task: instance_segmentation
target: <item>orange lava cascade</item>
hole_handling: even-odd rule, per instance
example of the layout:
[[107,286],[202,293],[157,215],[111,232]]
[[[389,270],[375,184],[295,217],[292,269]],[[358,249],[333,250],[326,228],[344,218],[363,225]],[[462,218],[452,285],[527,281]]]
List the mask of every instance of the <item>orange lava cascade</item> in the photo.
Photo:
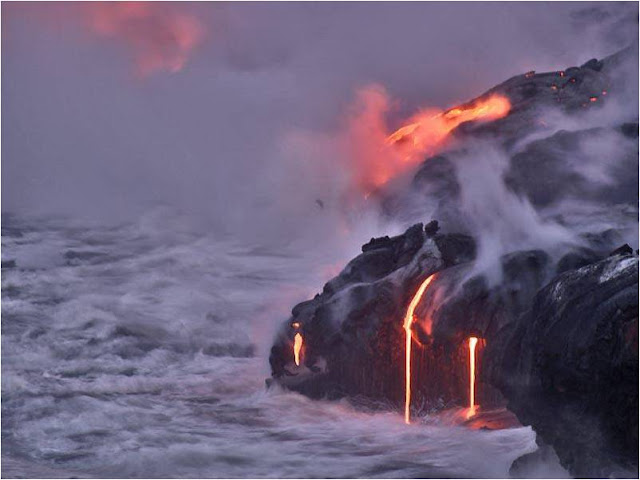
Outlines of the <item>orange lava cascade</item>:
[[494,95],[486,99],[480,100],[473,104],[458,107],[442,112],[435,109],[431,109],[420,111],[410,119],[410,123],[400,128],[387,137],[386,141],[388,145],[393,145],[402,150],[405,162],[413,162],[416,156],[431,152],[445,140],[448,134],[462,123],[475,120],[489,121],[504,117],[509,113],[511,106],[510,101],[506,97],[499,95]]
[[469,345],[470,378],[469,391],[469,402],[468,419],[475,414],[476,407],[475,400],[475,382],[476,358],[475,354],[478,338],[476,337],[470,337],[468,341]]
[[435,275],[431,275],[427,279],[423,281],[418,290],[412,299],[407,309],[404,319],[403,328],[405,329],[406,337],[405,360],[405,423],[410,424],[411,383],[411,348],[412,334],[411,329],[414,318],[414,311],[432,280]]
[[[419,109],[412,115],[402,119],[396,128],[389,128],[387,121],[388,114],[393,111],[396,103],[387,93],[384,88],[378,85],[370,85],[358,89],[354,102],[350,105],[344,126],[335,140],[326,145],[330,148],[337,148],[336,155],[345,161],[353,184],[353,192],[357,198],[367,198],[393,179],[405,174],[431,156],[447,146],[447,140],[454,129],[464,122],[474,121],[478,123],[496,120],[509,114],[512,105],[507,97],[496,93],[485,96],[447,110],[434,107],[424,107]],[[307,139],[303,135],[300,139],[291,138],[307,150],[307,142],[313,147],[318,140],[315,136]]]
[[296,333],[294,339],[294,359],[296,366],[300,365],[301,352],[303,344],[303,338],[301,334],[300,333]]

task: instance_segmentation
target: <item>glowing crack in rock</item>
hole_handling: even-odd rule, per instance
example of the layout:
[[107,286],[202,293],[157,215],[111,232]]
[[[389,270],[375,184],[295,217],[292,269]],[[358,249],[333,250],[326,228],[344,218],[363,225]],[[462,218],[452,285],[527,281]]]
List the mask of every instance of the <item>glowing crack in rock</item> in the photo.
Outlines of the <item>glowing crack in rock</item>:
[[404,319],[403,327],[405,331],[406,342],[405,355],[405,423],[409,425],[410,421],[411,387],[411,359],[412,333],[411,328],[414,321],[414,312],[424,293],[434,277],[434,275],[430,275],[427,279],[423,281],[415,295],[413,297],[407,309]]

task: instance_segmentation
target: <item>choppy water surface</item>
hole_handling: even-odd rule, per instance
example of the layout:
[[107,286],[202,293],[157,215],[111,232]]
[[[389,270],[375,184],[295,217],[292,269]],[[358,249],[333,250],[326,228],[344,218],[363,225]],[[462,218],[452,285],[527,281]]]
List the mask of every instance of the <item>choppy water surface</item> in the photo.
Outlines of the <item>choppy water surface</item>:
[[345,402],[312,401],[295,393],[265,389],[264,380],[268,373],[267,351],[276,325],[286,317],[292,305],[319,290],[328,275],[311,252],[296,252],[294,247],[272,249],[235,245],[228,240],[181,231],[158,217],[118,228],[82,228],[60,220],[33,220],[2,216],[2,432],[3,476],[225,477],[504,477],[514,459],[535,449],[534,435],[529,427],[497,431],[479,431],[432,420],[406,427],[399,412],[367,413],[355,410]]

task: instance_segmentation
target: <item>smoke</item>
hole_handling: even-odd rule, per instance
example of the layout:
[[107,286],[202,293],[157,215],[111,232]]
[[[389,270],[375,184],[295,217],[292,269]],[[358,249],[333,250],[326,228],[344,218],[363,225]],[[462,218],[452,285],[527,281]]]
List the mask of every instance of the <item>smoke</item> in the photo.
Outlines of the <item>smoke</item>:
[[638,6],[627,2],[616,2],[612,4],[593,3],[576,9],[569,14],[569,23],[572,29],[583,33],[580,43],[582,50],[582,56],[603,57],[634,43],[637,45],[638,31]]
[[469,278],[482,273],[492,286],[502,282],[501,258],[508,253],[521,250],[540,249],[552,252],[578,242],[574,235],[561,225],[551,220],[543,220],[526,198],[517,195],[506,186],[504,179],[510,160],[506,153],[491,143],[476,142],[466,146],[466,152],[454,157],[457,176],[461,191],[459,208],[466,221],[468,227],[477,242],[477,257],[473,271],[468,274]]
[[175,73],[182,70],[193,50],[202,40],[205,28],[194,15],[173,11],[160,3],[138,2],[92,2],[86,5],[88,26],[95,35],[116,41],[125,45],[133,58],[136,74],[142,77],[162,71]]
[[[210,39],[211,21],[205,22],[203,16],[192,6],[170,2],[109,2],[97,1],[74,4],[59,2],[37,6],[26,3],[3,7],[3,41],[10,46],[3,48],[3,53],[37,56],[23,59],[38,64],[37,54],[43,40],[48,39],[53,42],[52,60],[60,68],[68,69],[76,67],[64,57],[70,53],[92,71],[101,63],[109,62],[110,57],[128,59],[128,66],[139,80],[154,74],[180,72],[205,40]],[[21,48],[26,46],[21,31],[26,28],[37,37],[35,41],[26,52]],[[93,57],[82,58],[84,52],[92,53]],[[46,75],[47,65],[38,65]]]
[[321,185],[311,185],[315,195],[329,206],[338,207],[350,205],[359,205],[377,187],[383,184],[399,172],[397,153],[386,144],[388,133],[385,116],[391,107],[391,101],[383,87],[375,85],[370,85],[357,90],[351,104],[346,107],[339,125],[335,131],[327,133],[310,130],[298,129],[287,132],[282,142],[283,158],[292,160],[288,168],[295,168],[296,164],[305,163],[303,169],[307,170]]
[[[384,176],[410,176],[415,166],[389,161],[396,153],[383,143],[384,136],[426,104],[440,110],[461,103],[513,75],[529,70],[553,70],[611,53],[629,43],[595,24],[585,32],[570,20],[575,4],[518,4],[198,4],[169,2],[132,4],[3,4],[3,114],[12,120],[3,127],[3,211],[30,213],[62,213],[106,224],[129,219],[162,205],[194,217],[203,228],[253,241],[286,242],[320,238],[341,240],[344,231],[364,239],[396,229],[377,219],[364,195]],[[629,7],[589,4],[618,16],[629,17]],[[131,81],[131,64],[121,52],[128,54],[141,81]]]

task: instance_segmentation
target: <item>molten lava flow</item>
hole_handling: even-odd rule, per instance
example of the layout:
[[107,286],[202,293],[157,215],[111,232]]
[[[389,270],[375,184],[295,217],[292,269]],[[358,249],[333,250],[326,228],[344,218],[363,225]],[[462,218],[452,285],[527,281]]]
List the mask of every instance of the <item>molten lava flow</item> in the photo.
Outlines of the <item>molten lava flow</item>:
[[301,351],[303,344],[303,338],[301,334],[300,333],[296,333],[294,339],[294,359],[296,366],[299,366],[300,364]]
[[387,137],[386,141],[387,145],[396,147],[400,152],[405,163],[412,163],[423,158],[424,154],[431,153],[444,142],[448,134],[462,123],[475,120],[489,121],[504,117],[509,111],[511,107],[509,100],[505,96],[495,95],[468,106],[457,107],[444,112],[433,109],[424,110],[413,116],[408,124],[400,128]]
[[467,417],[469,418],[475,414],[476,405],[475,404],[475,352],[478,340],[478,337],[470,337],[468,341],[469,343],[469,350],[470,374],[469,397],[469,408]]
[[404,318],[403,328],[405,329],[406,335],[405,364],[405,423],[410,424],[411,381],[411,344],[412,336],[411,327],[414,320],[414,311],[432,280],[435,275],[431,275],[427,279],[423,281],[410,303]]
[[[489,121],[503,117],[509,113],[511,106],[507,97],[496,94],[488,95],[474,101],[446,111],[438,108],[421,108],[413,115],[403,120],[397,129],[388,129],[387,117],[396,102],[388,95],[384,88],[378,85],[371,85],[358,89],[354,102],[350,105],[344,126],[340,131],[338,138],[325,144],[328,149],[336,149],[334,156],[346,161],[350,179],[353,184],[349,186],[347,195],[359,200],[366,199],[394,178],[407,172],[443,147],[449,134],[462,123],[470,121]],[[324,141],[314,136],[296,135],[290,139],[307,153],[309,149],[318,150],[316,146],[319,141],[324,145]]]

